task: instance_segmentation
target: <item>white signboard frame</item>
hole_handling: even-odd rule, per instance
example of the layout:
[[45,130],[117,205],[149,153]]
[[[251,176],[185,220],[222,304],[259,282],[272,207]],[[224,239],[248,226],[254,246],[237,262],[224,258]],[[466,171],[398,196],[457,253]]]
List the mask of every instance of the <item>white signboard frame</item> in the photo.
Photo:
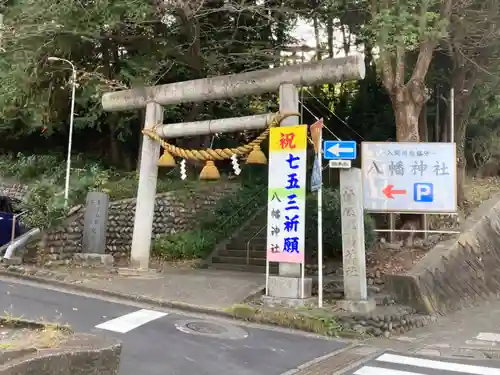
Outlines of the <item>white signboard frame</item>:
[[415,213],[455,213],[457,209],[457,194],[456,181],[457,177],[456,156],[456,143],[422,142],[363,142],[361,149],[363,180],[363,187],[364,209],[370,212]]
[[305,236],[307,172],[307,125],[302,125],[285,127],[271,128],[269,142],[268,214],[267,223],[267,261],[271,262],[303,264],[305,259]]

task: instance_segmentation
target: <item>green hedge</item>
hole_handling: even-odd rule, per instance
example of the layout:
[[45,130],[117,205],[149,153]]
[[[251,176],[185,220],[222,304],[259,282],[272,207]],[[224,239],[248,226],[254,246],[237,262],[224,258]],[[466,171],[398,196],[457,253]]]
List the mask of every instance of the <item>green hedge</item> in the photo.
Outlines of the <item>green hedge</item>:
[[210,254],[218,243],[225,239],[234,231],[246,222],[257,210],[262,208],[266,204],[267,192],[267,187],[262,185],[256,185],[252,186],[244,185],[238,191],[230,195],[223,197],[218,203],[213,213],[208,212],[203,216],[199,220],[196,227],[187,231],[164,236],[159,236],[154,239],[152,248],[153,254],[164,259],[175,260],[204,258]]

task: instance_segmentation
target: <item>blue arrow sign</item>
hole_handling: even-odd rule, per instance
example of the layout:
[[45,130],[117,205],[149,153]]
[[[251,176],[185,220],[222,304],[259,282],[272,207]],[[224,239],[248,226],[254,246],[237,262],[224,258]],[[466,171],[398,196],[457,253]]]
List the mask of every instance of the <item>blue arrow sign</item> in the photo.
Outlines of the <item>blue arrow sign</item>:
[[357,156],[357,150],[355,141],[324,141],[323,150],[325,160],[355,160]]

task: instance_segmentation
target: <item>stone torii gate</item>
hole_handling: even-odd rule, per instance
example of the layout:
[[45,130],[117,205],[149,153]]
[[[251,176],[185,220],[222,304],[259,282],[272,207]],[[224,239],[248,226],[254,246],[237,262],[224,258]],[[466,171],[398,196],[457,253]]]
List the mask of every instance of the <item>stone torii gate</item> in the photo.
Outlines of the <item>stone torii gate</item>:
[[[361,55],[334,59],[326,59],[319,62],[293,65],[238,74],[201,79],[143,88],[105,93],[101,99],[104,111],[121,111],[146,108],[144,130],[154,131],[161,138],[173,138],[214,133],[232,132],[266,128],[269,124],[271,114],[216,120],[163,125],[163,106],[180,104],[190,102],[200,102],[262,94],[279,90],[279,104],[281,113],[299,113],[298,92],[295,85],[310,86],[326,83],[334,83],[351,80],[363,79],[365,75],[364,59]],[[131,267],[147,270],[149,263],[154,209],[160,148],[160,144],[147,136],[143,136],[140,163],[140,172],[131,251]],[[279,276],[300,277],[300,264],[279,263]],[[281,122],[281,126],[299,125],[299,116],[290,116]]]

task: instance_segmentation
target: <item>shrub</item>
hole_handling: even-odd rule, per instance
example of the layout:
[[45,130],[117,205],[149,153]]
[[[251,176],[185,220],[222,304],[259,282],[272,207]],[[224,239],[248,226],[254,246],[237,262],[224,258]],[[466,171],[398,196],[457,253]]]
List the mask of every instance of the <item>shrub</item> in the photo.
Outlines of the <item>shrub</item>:
[[61,220],[65,217],[67,211],[64,204],[64,192],[50,181],[45,180],[39,182],[30,188],[23,200],[23,203],[27,212],[22,219],[23,223],[29,227],[33,228],[37,227],[43,229],[56,225]]
[[64,183],[60,182],[65,180],[53,175],[31,184],[26,195],[23,200],[23,204],[27,212],[22,221],[30,227],[38,227],[42,229],[48,228],[56,225],[66,217],[67,210],[76,204],[83,203],[88,191],[102,191],[108,179],[108,172],[95,165],[91,165],[88,169],[72,171],[70,182],[70,192],[67,207],[65,207],[64,196]]
[[[63,155],[52,154],[46,155],[26,155],[19,153],[15,155],[6,155],[0,158],[0,167],[3,176],[13,178],[28,185],[29,189],[23,201],[23,209],[29,212],[23,216],[23,220],[29,227],[38,227],[42,229],[57,225],[65,216],[66,210],[64,206],[64,189],[66,169],[66,161]],[[134,197],[137,193],[138,177],[136,173],[125,173],[103,167],[99,162],[92,162],[79,155],[75,155],[72,161],[69,196],[67,209],[84,202],[88,191],[102,191],[107,193],[112,200]],[[178,179],[168,178],[173,176],[167,174],[166,178],[158,180],[158,192],[169,191],[186,187],[186,183]]]
[[[335,257],[342,253],[341,207],[340,206],[340,195],[338,189],[323,189],[322,215],[323,217],[323,255],[329,258]],[[314,253],[317,249],[317,194],[313,193],[308,195],[306,207],[306,214],[307,218],[306,225],[306,251],[311,252],[311,249]],[[373,219],[366,213],[364,218],[365,230],[365,247],[368,248],[373,245],[376,237],[374,232],[375,226]]]
[[217,243],[217,236],[215,232],[205,230],[197,229],[177,233],[167,236],[159,236],[153,240],[153,246],[152,250],[154,254],[168,260],[192,259],[203,258],[210,250],[214,248]]
[[42,176],[51,177],[63,177],[64,175],[65,167],[62,156],[56,155],[31,155],[27,156],[21,153],[14,155],[10,154],[3,156],[0,160],[0,167],[2,171],[2,175],[12,177],[22,182],[38,179]]
[[217,244],[226,238],[235,230],[245,223],[255,211],[256,209],[260,209],[266,204],[267,194],[267,186],[256,184],[243,184],[239,191],[221,198],[218,203],[213,213],[208,213],[200,218],[195,228],[184,232],[175,233],[175,234],[156,237],[153,241],[152,251],[155,255],[165,259],[172,260],[204,258],[209,255]]

